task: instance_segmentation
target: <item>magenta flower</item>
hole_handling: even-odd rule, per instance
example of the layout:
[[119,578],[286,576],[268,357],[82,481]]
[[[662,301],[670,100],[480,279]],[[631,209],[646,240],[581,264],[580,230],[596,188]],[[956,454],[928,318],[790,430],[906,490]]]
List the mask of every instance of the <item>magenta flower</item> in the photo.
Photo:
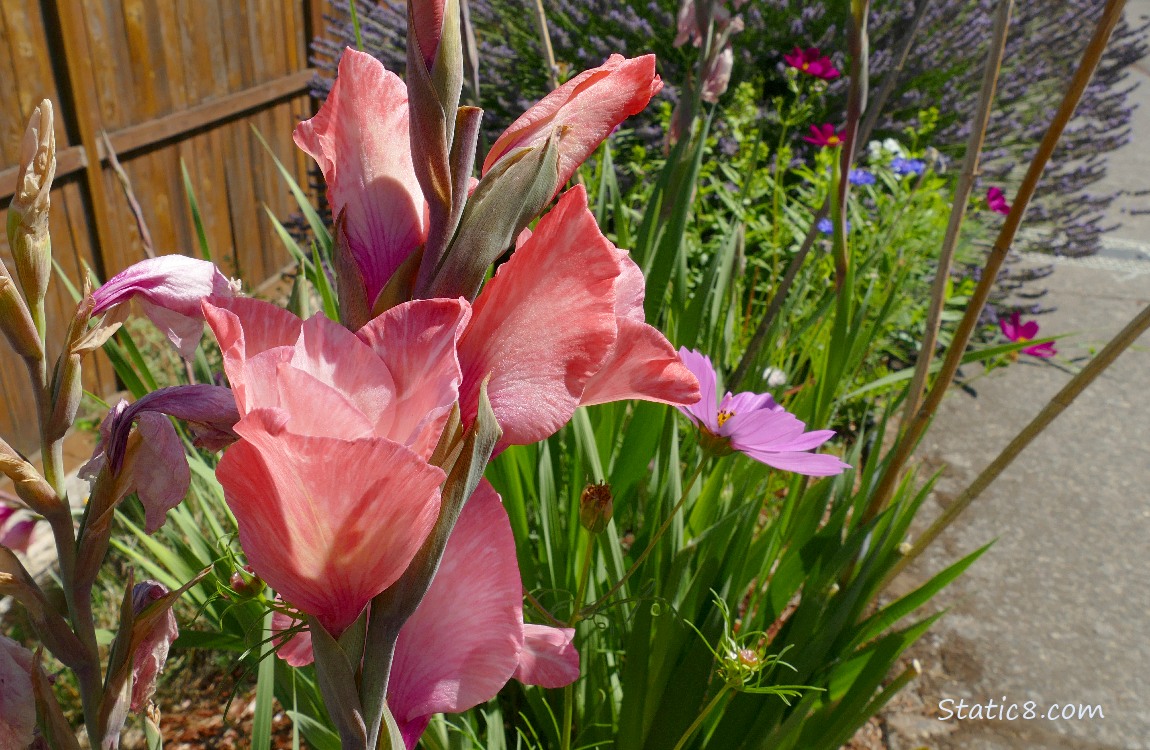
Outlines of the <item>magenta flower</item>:
[[991,211],[1004,215],[1009,214],[1011,208],[1005,198],[1003,191],[997,187],[989,187],[986,197],[988,206]]
[[811,135],[804,137],[804,140],[821,147],[837,147],[841,145],[843,132],[842,130],[836,131],[833,125],[829,123],[819,125],[811,125],[810,128]]
[[22,504],[12,503],[7,502],[4,497],[5,493],[0,493],[0,545],[14,551],[27,554],[33,532],[37,523],[37,519],[21,509]]
[[746,392],[733,395],[728,391],[719,403],[717,396],[716,373],[710,358],[696,351],[682,347],[679,351],[682,362],[698,377],[702,396],[697,404],[677,407],[700,428],[703,448],[712,454],[723,455],[737,451],[774,468],[811,476],[827,476],[839,474],[849,466],[833,455],[809,453],[835,435],[831,430],[805,432],[805,424],[774,401],[771,395]]
[[[1035,321],[1022,322],[1019,311],[1015,311],[1007,318],[1000,318],[999,323],[1003,335],[1012,342],[1025,342],[1030,341],[1037,337],[1039,330],[1039,324]],[[1035,357],[1045,359],[1055,356],[1057,352],[1052,341],[1023,348],[1021,352]]]
[[823,80],[831,80],[839,76],[840,72],[834,65],[830,58],[826,56],[820,56],[820,50],[816,47],[808,48],[804,50],[796,46],[791,53],[784,55],[785,62],[791,67],[799,71]]

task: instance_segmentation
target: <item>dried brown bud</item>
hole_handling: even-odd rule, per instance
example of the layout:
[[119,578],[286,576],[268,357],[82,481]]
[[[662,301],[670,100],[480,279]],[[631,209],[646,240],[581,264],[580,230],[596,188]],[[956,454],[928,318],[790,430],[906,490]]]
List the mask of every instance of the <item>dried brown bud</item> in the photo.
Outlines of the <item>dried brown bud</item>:
[[56,168],[56,151],[53,110],[50,100],[44,99],[32,114],[22,142],[17,187],[9,209],[7,233],[19,280],[29,304],[35,307],[43,301],[52,270],[48,218],[51,188]]
[[580,521],[583,527],[593,534],[599,534],[606,528],[612,517],[613,511],[613,497],[609,485],[605,483],[589,484],[583,491],[580,498]]

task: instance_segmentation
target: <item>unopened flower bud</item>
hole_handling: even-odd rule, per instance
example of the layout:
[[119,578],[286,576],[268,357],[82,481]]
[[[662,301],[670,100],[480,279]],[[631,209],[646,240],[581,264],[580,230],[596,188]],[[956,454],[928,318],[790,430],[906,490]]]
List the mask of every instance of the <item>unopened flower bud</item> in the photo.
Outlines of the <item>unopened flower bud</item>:
[[42,343],[28,309],[5,265],[0,260],[0,328],[14,349],[21,357],[33,361],[39,361],[43,356]]
[[244,598],[253,598],[263,591],[265,585],[263,581],[254,571],[250,565],[241,570],[235,571],[230,578],[229,583],[229,587],[240,596]]
[[52,269],[48,217],[51,187],[56,168],[56,148],[54,134],[53,109],[50,100],[44,99],[33,112],[22,142],[16,192],[10,206],[7,229],[9,242],[20,284],[30,304],[35,307],[44,300]]
[[607,526],[611,519],[613,512],[613,497],[609,485],[605,483],[589,484],[583,491],[580,498],[580,522],[585,529],[592,534],[601,533]]

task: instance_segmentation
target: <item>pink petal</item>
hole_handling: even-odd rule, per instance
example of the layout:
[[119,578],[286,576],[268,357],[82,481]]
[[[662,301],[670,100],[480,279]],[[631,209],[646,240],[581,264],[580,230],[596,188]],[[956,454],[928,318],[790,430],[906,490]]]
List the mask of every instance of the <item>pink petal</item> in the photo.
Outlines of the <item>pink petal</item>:
[[1042,344],[1032,346],[1022,349],[1023,353],[1042,359],[1050,358],[1056,355],[1057,351],[1053,342],[1047,342]]
[[485,175],[500,159],[517,149],[541,145],[555,131],[561,136],[559,147],[559,177],[556,192],[569,180],[578,167],[624,119],[643,110],[651,98],[661,90],[662,82],[655,72],[655,58],[652,54],[628,60],[615,53],[602,66],[581,73],[553,91],[527,111],[501,135],[490,149],[482,170]]
[[32,654],[15,641],[0,634],[0,747],[4,750],[23,750],[32,744],[36,725],[36,710],[31,678]]
[[269,303],[249,298],[237,298],[221,307],[205,302],[202,307],[205,318],[216,338],[223,357],[224,367],[241,415],[246,413],[245,385],[243,372],[245,361],[260,353],[276,347],[294,346],[299,336],[303,321],[285,310]]
[[492,406],[503,432],[503,444],[527,444],[549,437],[571,418],[590,377],[599,370],[617,339],[614,282],[619,272],[611,244],[602,236],[587,206],[585,189],[579,186],[562,195],[556,207],[539,222],[532,237],[503,264],[475,301],[472,321],[458,344],[463,376],[460,400],[464,419],[472,420],[477,412],[479,386],[484,377],[491,375],[488,391]]
[[135,462],[132,468],[134,475],[133,486],[145,510],[145,530],[149,535],[158,530],[166,520],[166,513],[180,503],[185,497],[190,486],[191,477],[183,445],[168,417],[156,412],[148,411],[138,417],[138,428],[141,439]]
[[[292,368],[302,371],[341,394],[374,424],[378,435],[389,436],[391,423],[395,417],[393,405],[395,386],[391,374],[374,351],[354,334],[342,326],[319,313],[304,322],[294,348],[290,364]],[[314,408],[306,391],[295,391],[290,402],[281,398],[281,404],[287,404],[289,410]]]
[[419,736],[433,712],[460,712],[494,697],[516,670],[523,641],[522,588],[510,522],[494,489],[483,479],[465,507],[449,541],[439,571],[418,609],[403,627],[398,640],[387,702],[405,734]]
[[676,405],[697,403],[700,395],[699,381],[684,364],[670,342],[655,328],[643,322],[622,318],[618,320],[618,339],[609,356],[596,374],[589,379],[580,401],[581,405],[598,404],[621,400],[638,399]]
[[719,428],[718,421],[717,378],[715,370],[709,357],[698,352],[681,347],[678,353],[685,367],[697,378],[700,389],[700,398],[697,403],[685,405],[677,405],[678,409],[699,425],[715,433]]
[[1030,339],[1037,337],[1039,330],[1039,324],[1035,321],[1029,321],[1019,326],[1018,333],[1021,338]]
[[408,302],[392,308],[370,322],[356,334],[371,348],[390,372],[394,383],[394,398],[391,409],[396,413],[387,437],[408,446],[421,455],[429,455],[458,396],[462,375],[456,350],[458,341],[471,317],[471,306],[464,300],[433,299]]
[[273,635],[273,644],[276,649],[276,655],[290,665],[297,668],[309,665],[314,662],[311,634],[306,627],[290,636],[277,635],[291,628],[295,628],[301,625],[301,621],[292,618],[286,614],[277,611],[272,615],[271,631]]
[[574,628],[559,628],[530,624],[524,624],[524,641],[519,663],[514,676],[519,682],[551,689],[563,687],[575,681],[580,675],[580,657],[573,645],[575,632]]
[[295,607],[318,617],[323,626],[336,636],[359,615],[370,599],[392,584],[406,568],[436,520],[439,507],[439,487],[445,475],[406,448],[382,437],[351,440],[301,436],[277,430],[275,416],[254,410],[236,426],[243,440],[227,450],[216,472],[238,524],[240,542],[255,572]]
[[783,452],[748,450],[742,450],[745,454],[767,465],[780,470],[811,476],[828,476],[837,475],[851,467],[833,455],[802,452]]
[[734,57],[731,46],[726,46],[708,69],[701,93],[701,98],[708,103],[716,103],[728,87],[733,67]]
[[234,292],[229,282],[212,263],[180,255],[167,255],[138,262],[118,274],[93,292],[93,315],[100,315],[114,306],[135,298],[139,299],[145,312],[157,327],[164,330],[185,359],[192,357],[202,331],[201,300],[223,301],[234,297]]
[[399,265],[426,239],[425,202],[415,174],[410,149],[407,89],[402,80],[370,55],[348,48],[341,57],[337,79],[318,115],[298,125],[293,136],[297,145],[316,160],[325,176],[334,216],[345,215],[349,247],[365,281],[368,302],[372,302]]

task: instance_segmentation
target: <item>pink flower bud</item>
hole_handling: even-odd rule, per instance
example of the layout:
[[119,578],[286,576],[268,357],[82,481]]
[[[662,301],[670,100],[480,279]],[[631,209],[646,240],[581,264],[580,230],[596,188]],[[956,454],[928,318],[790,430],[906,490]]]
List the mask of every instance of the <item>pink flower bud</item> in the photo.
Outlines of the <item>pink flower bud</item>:
[[412,18],[414,22],[414,29],[409,29],[409,34],[413,33],[419,45],[420,51],[428,69],[432,67],[438,47],[443,27],[445,0],[411,0],[410,5]]

